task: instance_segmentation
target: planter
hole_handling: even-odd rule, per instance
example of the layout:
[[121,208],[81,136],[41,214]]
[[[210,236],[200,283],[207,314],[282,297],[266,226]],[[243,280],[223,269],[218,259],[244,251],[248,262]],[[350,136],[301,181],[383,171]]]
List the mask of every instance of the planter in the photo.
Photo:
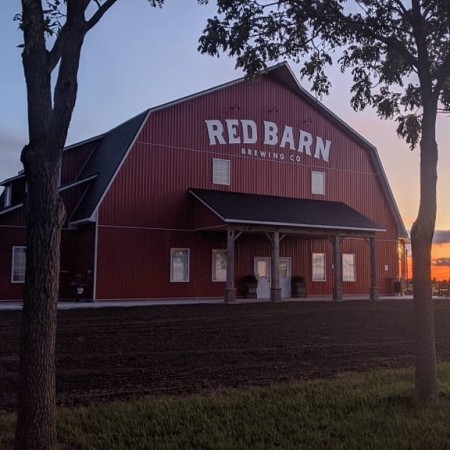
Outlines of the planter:
[[246,288],[245,297],[251,299],[256,299],[257,297],[257,284],[246,284],[245,286]]
[[295,298],[305,298],[307,297],[307,293],[306,284],[303,278],[304,277],[293,277],[292,280],[292,297]]
[[244,282],[246,290],[245,291],[245,297],[251,299],[256,299],[257,297],[257,292],[258,280],[256,276],[252,274],[245,277],[244,278]]

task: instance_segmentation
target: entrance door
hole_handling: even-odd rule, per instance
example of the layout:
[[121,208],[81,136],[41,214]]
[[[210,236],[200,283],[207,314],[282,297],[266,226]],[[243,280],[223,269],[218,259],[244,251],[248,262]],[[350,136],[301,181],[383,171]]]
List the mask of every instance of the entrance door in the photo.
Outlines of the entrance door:
[[271,258],[267,257],[254,257],[254,271],[255,275],[258,279],[257,298],[270,298],[270,285],[271,263]]
[[287,257],[280,257],[279,264],[279,282],[281,290],[281,298],[291,298],[291,258]]

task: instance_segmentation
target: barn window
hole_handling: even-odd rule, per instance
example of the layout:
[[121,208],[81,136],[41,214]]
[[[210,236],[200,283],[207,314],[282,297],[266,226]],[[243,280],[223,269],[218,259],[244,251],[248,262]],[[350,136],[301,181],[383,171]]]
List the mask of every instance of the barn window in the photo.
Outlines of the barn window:
[[189,282],[190,270],[189,264],[190,256],[190,250],[181,248],[172,248],[171,251],[170,279],[171,282]]
[[214,249],[212,252],[212,282],[222,282],[226,281],[227,267],[226,250],[218,249]]
[[213,183],[216,184],[226,185],[230,185],[230,162],[229,160],[213,158]]
[[4,208],[7,208],[11,206],[11,196],[12,190],[10,185],[6,185],[4,189]]
[[355,254],[343,254],[342,257],[342,265],[343,277],[343,281],[356,281],[355,259]]
[[325,261],[326,261],[325,257],[325,253],[313,253],[312,256],[312,280],[315,281],[326,281]]
[[312,194],[321,195],[325,195],[325,173],[323,172],[312,171],[311,178],[311,190]]
[[26,254],[26,247],[20,246],[13,246],[12,251],[12,268],[11,283],[25,283]]

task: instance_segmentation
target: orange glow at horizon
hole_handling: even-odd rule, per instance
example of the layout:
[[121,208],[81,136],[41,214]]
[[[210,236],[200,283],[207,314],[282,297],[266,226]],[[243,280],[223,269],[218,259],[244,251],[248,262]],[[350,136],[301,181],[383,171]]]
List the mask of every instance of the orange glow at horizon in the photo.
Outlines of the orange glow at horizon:
[[[432,279],[436,279],[438,281],[450,280],[450,243],[440,243],[438,244],[433,244],[432,249],[432,258],[431,275]],[[409,248],[408,253],[408,278],[412,278],[412,264],[411,251]]]

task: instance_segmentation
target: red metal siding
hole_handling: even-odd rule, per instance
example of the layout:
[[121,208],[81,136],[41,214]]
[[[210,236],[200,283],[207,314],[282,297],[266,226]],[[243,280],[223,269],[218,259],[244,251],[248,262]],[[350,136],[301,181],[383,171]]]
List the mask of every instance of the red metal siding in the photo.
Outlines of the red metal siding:
[[[268,79],[263,79],[256,82],[233,86],[174,106],[152,114],[103,203],[101,213],[102,223],[130,226],[159,227],[186,227],[192,217],[192,210],[186,200],[187,189],[191,187],[306,198],[325,199],[310,193],[311,170],[322,170],[326,172],[326,199],[343,201],[390,230],[388,238],[395,238],[394,221],[385,205],[386,201],[366,150],[286,88]],[[242,156],[240,152],[243,145],[237,144],[209,146],[204,119],[249,118],[259,124],[266,120],[272,120],[281,125],[288,124],[332,141],[329,163],[312,157],[302,155],[302,163],[278,162]],[[212,161],[213,157],[223,157],[231,160],[231,185],[225,186],[212,184]],[[258,143],[249,147],[270,151],[275,148]],[[278,112],[269,112],[276,105]],[[240,109],[230,109],[238,103]]]
[[[76,298],[87,299],[93,299],[93,293],[94,265],[95,241],[95,224],[82,225],[76,230],[72,230],[64,229],[62,234],[61,249],[61,259],[60,294],[60,298],[65,299],[72,299]],[[82,295],[78,296],[76,292],[76,281],[80,281],[83,283],[84,291]]]
[[[211,283],[211,252],[213,248],[225,248],[225,234],[194,233],[196,227],[221,223],[201,208],[187,192],[190,187],[344,202],[387,229],[387,233],[377,233],[378,271],[381,293],[390,292],[391,281],[397,274],[396,225],[367,150],[314,108],[295,95],[287,88],[268,78],[264,78],[255,82],[236,85],[152,113],[103,202],[100,210],[98,298],[136,298],[218,296],[223,295],[224,283]],[[330,295],[332,274],[332,245],[326,238],[311,240],[290,236],[281,243],[281,256],[292,257],[292,274],[306,276],[309,295]],[[272,121],[279,125],[281,138],[282,126],[288,125],[332,141],[329,162],[301,154],[301,162],[290,162],[289,157],[300,153],[262,144],[262,121]],[[258,144],[209,145],[205,123],[206,119],[250,119],[258,124]],[[270,244],[265,236],[244,234],[236,242],[236,275],[238,294],[243,294],[241,278],[252,271],[254,256],[270,256]],[[344,294],[368,293],[370,249],[364,240],[344,239],[343,252],[356,253],[357,281],[343,283]],[[191,248],[191,283],[169,283],[170,247]],[[214,157],[229,159],[231,163],[231,182],[229,186],[212,184],[212,166]],[[327,283],[311,282],[311,255],[313,251],[325,251],[327,260]],[[311,195],[311,170],[325,171],[326,175],[326,196]],[[285,154],[284,161],[242,155],[242,147]]]

